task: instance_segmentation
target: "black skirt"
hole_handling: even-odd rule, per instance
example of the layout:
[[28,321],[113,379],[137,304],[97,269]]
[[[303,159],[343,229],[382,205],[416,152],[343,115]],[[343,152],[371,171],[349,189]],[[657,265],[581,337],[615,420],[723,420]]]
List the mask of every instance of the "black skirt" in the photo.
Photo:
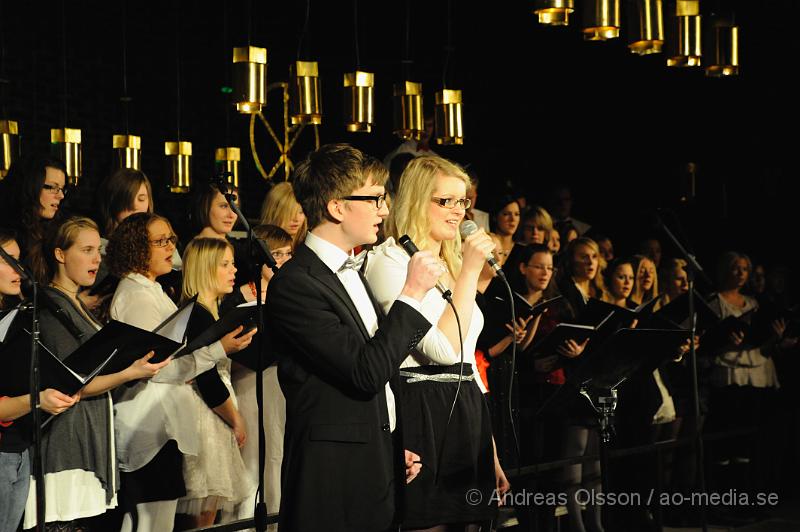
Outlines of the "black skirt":
[[134,472],[121,472],[121,481],[122,506],[125,511],[133,511],[137,504],[150,502],[174,500],[185,496],[186,492],[183,474],[183,456],[174,440],[169,440],[149,463]]
[[[406,486],[404,512],[402,523],[404,529],[426,528],[441,524],[482,522],[495,519],[497,508],[491,425],[490,415],[484,397],[474,380],[463,380],[449,426],[447,422],[458,383],[418,379],[428,377],[438,378],[443,374],[457,375],[461,364],[451,366],[426,366],[401,369],[402,383],[402,407],[404,447],[421,456],[422,468],[418,476]],[[472,377],[471,365],[463,364],[462,375]]]

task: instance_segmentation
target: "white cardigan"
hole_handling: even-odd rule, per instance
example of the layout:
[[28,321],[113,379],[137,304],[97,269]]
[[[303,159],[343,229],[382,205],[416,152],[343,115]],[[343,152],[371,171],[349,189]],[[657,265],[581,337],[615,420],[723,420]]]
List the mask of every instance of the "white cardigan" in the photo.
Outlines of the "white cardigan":
[[[226,354],[219,341],[172,361],[152,379],[138,381],[131,387],[123,386],[118,388],[119,396],[114,398],[117,451],[121,471],[136,471],[151,461],[162,447],[171,439],[176,441],[181,452],[190,455],[197,455],[199,446],[194,412],[186,412],[187,405],[197,404],[191,400],[192,388],[186,383],[214,366],[218,360],[225,360]],[[178,309],[159,284],[139,274],[127,274],[120,282],[113,297],[110,313],[111,318],[151,331]]]

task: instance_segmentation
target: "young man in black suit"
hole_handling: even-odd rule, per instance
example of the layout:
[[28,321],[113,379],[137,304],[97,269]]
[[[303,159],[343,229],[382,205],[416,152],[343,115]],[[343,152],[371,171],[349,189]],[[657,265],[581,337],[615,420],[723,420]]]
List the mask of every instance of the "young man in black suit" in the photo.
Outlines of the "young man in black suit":
[[282,532],[307,531],[385,531],[398,524],[398,502],[404,481],[411,481],[420,470],[419,457],[402,449],[393,390],[389,384],[397,375],[399,365],[432,325],[419,313],[420,301],[442,273],[440,264],[429,252],[419,252],[410,260],[406,285],[387,316],[383,317],[353,261],[352,248],[376,242],[380,224],[388,214],[384,188],[387,172],[378,162],[346,144],[324,145],[297,166],[293,182],[295,194],[306,215],[310,233],[270,283],[266,304],[271,340],[279,360],[279,380],[287,402],[280,522]]

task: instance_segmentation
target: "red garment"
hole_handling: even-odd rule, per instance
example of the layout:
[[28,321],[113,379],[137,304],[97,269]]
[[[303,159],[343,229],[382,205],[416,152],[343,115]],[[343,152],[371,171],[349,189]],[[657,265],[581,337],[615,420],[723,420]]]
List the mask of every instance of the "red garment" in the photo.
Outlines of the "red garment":
[[487,393],[490,391],[488,381],[487,370],[490,365],[482,350],[476,349],[475,353],[475,357],[476,365],[479,375],[485,386]]
[[545,382],[555,385],[561,385],[565,384],[566,380],[565,375],[563,368],[559,368],[547,374],[545,378]]

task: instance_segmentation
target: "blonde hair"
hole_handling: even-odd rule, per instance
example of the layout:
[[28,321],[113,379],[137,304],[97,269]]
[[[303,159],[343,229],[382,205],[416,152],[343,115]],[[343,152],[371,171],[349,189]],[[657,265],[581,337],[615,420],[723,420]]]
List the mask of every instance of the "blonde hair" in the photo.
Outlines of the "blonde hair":
[[677,277],[678,273],[685,270],[687,263],[684,259],[676,258],[672,258],[662,262],[664,264],[662,268],[659,276],[661,280],[662,294],[662,301],[664,305],[670,302],[672,299],[669,292],[673,289],[673,283]]
[[[656,270],[655,262],[650,257],[643,255],[634,255],[633,259],[634,277],[634,286],[630,297],[637,305],[650,301],[659,295],[658,284],[658,276]],[[638,279],[640,271],[644,268],[645,261],[649,261],[653,266],[653,270],[654,276],[653,285],[647,292],[643,292]],[[656,304],[655,309],[659,308],[659,304]]]
[[[214,238],[194,238],[185,248],[183,256],[183,277],[181,295],[181,302],[184,303],[196,295],[200,295],[204,292],[216,292],[217,268],[223,259],[226,250],[233,250],[233,246],[226,240]],[[217,301],[199,301],[209,309],[214,317],[218,319],[218,309]]]
[[49,281],[58,273],[58,263],[55,258],[55,250],[60,249],[65,251],[71,247],[77,239],[79,234],[82,230],[92,230],[100,234],[98,225],[92,220],[86,217],[71,217],[66,220],[46,237],[43,246],[47,268],[47,274]]
[[596,253],[598,258],[598,271],[593,279],[589,281],[590,296],[599,299],[604,299],[606,291],[603,280],[603,275],[607,265],[600,252],[598,244],[590,238],[586,237],[579,237],[569,242],[563,252],[563,259],[564,267],[560,270],[562,273],[562,278],[569,279],[573,276],[575,261],[574,257],[576,248],[580,245],[586,246]]
[[[467,191],[471,186],[471,180],[461,167],[440,157],[427,155],[415,158],[408,164],[401,177],[399,190],[396,196],[394,206],[386,222],[386,234],[396,239],[400,236],[406,234],[413,240],[420,249],[425,249],[429,243],[430,223],[428,213],[438,176],[456,177],[463,181]],[[444,261],[452,277],[456,279],[461,267],[461,238],[442,242],[440,256]]]
[[523,226],[527,221],[532,221],[535,227],[541,229],[545,232],[544,244],[549,243],[554,226],[552,218],[548,211],[542,207],[534,204],[525,215],[523,221]]
[[[295,196],[292,184],[288,182],[282,182],[273,186],[265,198],[262,205],[259,225],[275,225],[283,228],[303,209]],[[294,236],[294,245],[296,245],[304,240],[307,230],[307,221],[305,220]]]

